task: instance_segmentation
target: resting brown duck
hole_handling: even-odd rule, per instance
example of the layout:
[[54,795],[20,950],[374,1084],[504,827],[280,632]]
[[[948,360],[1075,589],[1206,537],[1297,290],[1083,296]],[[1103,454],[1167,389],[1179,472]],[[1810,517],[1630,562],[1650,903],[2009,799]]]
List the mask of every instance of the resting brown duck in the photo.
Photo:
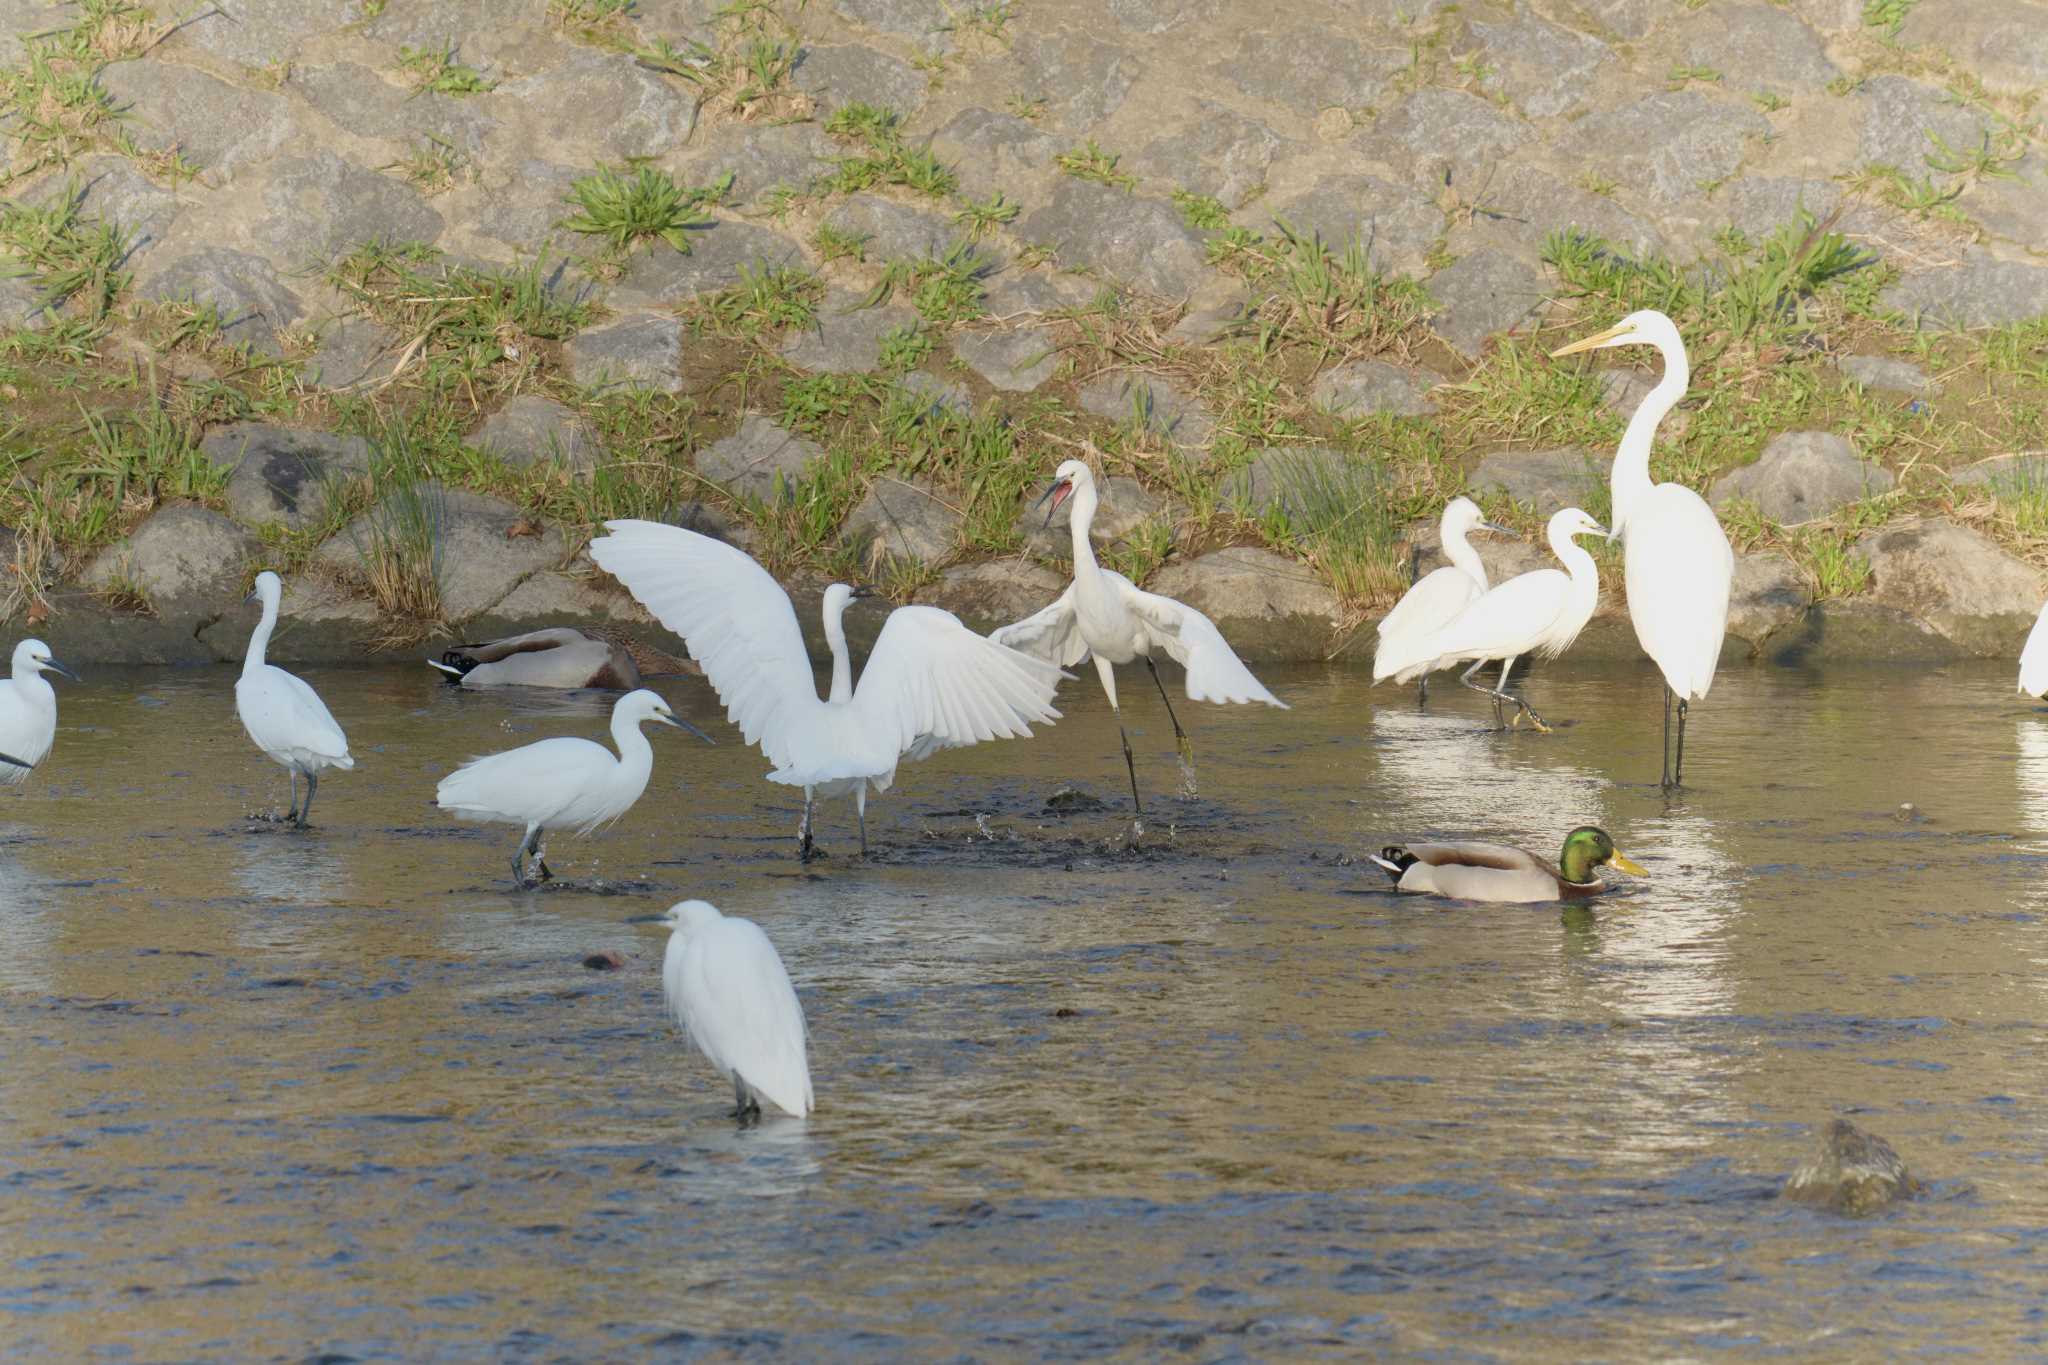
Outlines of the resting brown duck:
[[1590,897],[1610,889],[1593,874],[1596,867],[1609,866],[1640,877],[1647,871],[1621,853],[1604,830],[1588,826],[1573,830],[1564,841],[1559,865],[1554,866],[1518,847],[1474,842],[1389,846],[1371,859],[1394,878],[1399,891],[1434,894],[1456,899],[1503,903],[1530,903]]
[[444,652],[440,659],[427,661],[453,684],[475,689],[506,686],[522,686],[573,689],[592,688],[628,691],[640,686],[643,673],[697,672],[692,664],[649,648],[624,635],[590,629],[552,628],[486,642],[463,644]]

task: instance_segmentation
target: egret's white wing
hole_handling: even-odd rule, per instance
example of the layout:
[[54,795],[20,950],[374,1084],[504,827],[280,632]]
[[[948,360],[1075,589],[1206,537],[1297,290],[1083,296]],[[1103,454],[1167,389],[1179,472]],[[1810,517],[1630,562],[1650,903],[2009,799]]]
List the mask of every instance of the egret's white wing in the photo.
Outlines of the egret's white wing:
[[269,755],[319,760],[322,765],[352,768],[344,734],[312,687],[279,667],[267,664],[236,681],[237,711],[253,741]]
[[1502,658],[1529,652],[1569,602],[1570,577],[1560,570],[1545,569],[1519,575],[1483,594],[1419,648],[1418,653],[1442,664],[1465,660]]
[[1625,581],[1630,615],[1642,648],[1658,665],[1673,692],[1683,699],[1705,698],[1713,680],[1725,631],[1734,565],[1733,551],[1711,507],[1691,489],[1669,483],[1656,486],[1632,508],[1625,543]]
[[303,679],[281,669],[274,669],[290,696],[295,723],[301,736],[300,746],[343,767],[349,766],[348,744],[344,733],[321,698]]
[[1377,628],[1379,643],[1375,653],[1373,675],[1375,681],[1429,664],[1432,657],[1420,652],[1430,635],[1449,623],[1481,596],[1484,589],[1465,572],[1455,567],[1438,568],[1415,583]]
[[759,564],[737,548],[686,529],[638,520],[607,521],[608,534],[589,544],[591,559],[616,578],[671,631],[682,637],[747,742],[757,744],[777,768],[788,768],[797,760],[793,741],[808,717],[822,706],[801,630],[788,596]]
[[943,747],[961,746],[999,738],[1029,737],[1031,723],[1050,723],[1061,715],[1050,703],[1062,674],[1058,666],[973,633],[949,612],[929,606],[906,606],[891,612],[863,669],[851,705],[865,732],[882,735],[895,745],[895,752],[921,757]]
[[1140,590],[1122,576],[1106,570],[1104,574],[1138,620],[1151,647],[1162,648],[1185,668],[1184,692],[1190,700],[1223,703],[1260,702],[1287,709],[1244,665],[1207,615],[1172,599]]
[[673,939],[664,960],[664,993],[669,1010],[697,1047],[727,1076],[736,1073],[748,1086],[789,1114],[803,1118],[815,1105],[807,1061],[805,1024],[800,1004],[779,954],[763,931],[749,920],[724,918]]
[[988,638],[1000,644],[1065,667],[1071,667],[1085,661],[1089,655],[1089,649],[1079,629],[1074,604],[1074,588],[1072,583],[1055,601],[1035,614],[993,631]]
[[[2020,657],[2019,691],[2038,698],[2048,691],[2048,603],[2044,605],[2028,637]],[[33,756],[14,751],[25,759]]]
[[[477,758],[441,779],[435,796],[438,807],[464,819],[550,825],[576,823],[584,834],[614,815],[610,803],[588,799],[608,789],[619,761],[602,745],[578,737],[554,737],[511,750]],[[574,810],[580,801],[587,809]]]
[[[31,704],[13,681],[0,681],[0,751],[29,765],[39,764],[50,749],[54,733],[54,712]],[[0,761],[0,784],[15,785],[26,781],[32,769]]]

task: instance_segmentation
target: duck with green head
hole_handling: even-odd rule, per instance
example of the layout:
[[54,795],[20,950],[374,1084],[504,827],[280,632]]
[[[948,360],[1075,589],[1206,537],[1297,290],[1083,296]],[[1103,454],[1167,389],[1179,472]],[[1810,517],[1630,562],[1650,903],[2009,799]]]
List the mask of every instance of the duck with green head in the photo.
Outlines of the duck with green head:
[[1558,864],[1554,866],[1525,850],[1509,846],[1473,842],[1388,846],[1371,859],[1391,875],[1399,891],[1434,894],[1456,899],[1508,903],[1531,903],[1591,897],[1610,889],[1595,876],[1595,869],[1606,865],[1635,876],[1647,876],[1646,870],[1621,853],[1605,830],[1585,825],[1566,835]]

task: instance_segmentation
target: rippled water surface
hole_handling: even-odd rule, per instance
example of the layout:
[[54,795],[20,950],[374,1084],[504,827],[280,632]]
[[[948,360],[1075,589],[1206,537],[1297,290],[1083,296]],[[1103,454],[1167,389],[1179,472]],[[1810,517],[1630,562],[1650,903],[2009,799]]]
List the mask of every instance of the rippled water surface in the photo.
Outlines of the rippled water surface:
[[[1429,710],[1350,671],[1271,671],[1290,712],[1183,706],[1199,754],[1200,797],[1178,798],[1170,731],[1142,674],[1124,688],[1154,820],[1131,851],[1116,728],[1091,679],[1064,692],[1069,719],[1041,738],[938,755],[870,806],[876,857],[860,862],[848,802],[821,809],[822,864],[793,862],[794,808],[693,680],[662,688],[720,747],[661,731],[649,796],[612,832],[550,849],[565,886],[520,894],[506,885],[516,831],[454,824],[430,807],[434,780],[462,757],[553,733],[602,734],[605,699],[461,695],[412,672],[309,672],[350,735],[360,766],[323,782],[312,833],[278,833],[250,816],[283,805],[284,775],[255,754],[232,716],[231,673],[98,670],[63,694],[58,744],[43,772],[0,804],[0,1350],[44,1358],[1145,1357],[1615,1358],[1758,1353],[1845,1358],[1964,1347],[1998,1358],[2048,1350],[2048,1116],[2041,1059],[2048,1012],[2048,716],[2012,695],[2010,668],[1810,673],[1731,667],[1696,713],[1683,799],[1657,791],[1654,675],[1565,665],[1533,687],[1556,735],[1490,734],[1478,699],[1443,687]],[[758,920],[781,947],[809,1014],[818,1114],[737,1129],[726,1088],[663,1018],[655,912],[689,894]],[[1504,836],[1549,850],[1575,823],[1603,823],[1652,876],[1582,913],[1397,899],[1364,853],[1421,834]],[[1774,1189],[1836,1113],[1885,1135],[1932,1185],[1928,1198],[1863,1224],[1779,1203]],[[1070,779],[1111,808],[1048,815],[1045,797]],[[615,949],[623,971],[581,965]]]

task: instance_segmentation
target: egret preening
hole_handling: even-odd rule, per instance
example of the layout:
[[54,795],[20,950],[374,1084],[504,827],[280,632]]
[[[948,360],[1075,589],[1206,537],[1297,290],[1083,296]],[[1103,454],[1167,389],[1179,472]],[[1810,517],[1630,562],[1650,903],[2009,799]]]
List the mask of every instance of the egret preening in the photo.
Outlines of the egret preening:
[[[1597,609],[1598,573],[1591,556],[1573,538],[1581,534],[1608,535],[1585,511],[1575,507],[1558,510],[1548,521],[1548,543],[1567,571],[1545,569],[1519,575],[1490,589],[1452,620],[1416,647],[1416,654],[1429,658],[1428,670],[1471,660],[1459,683],[1494,698],[1497,713],[1502,702],[1513,703],[1542,732],[1549,728],[1523,698],[1505,691],[1509,674],[1517,658],[1531,652],[1554,658],[1574,641]],[[1485,662],[1503,660],[1498,684],[1492,689],[1472,679]]]
[[1441,895],[1455,899],[1502,903],[1532,903],[1591,897],[1610,889],[1593,874],[1597,867],[1611,866],[1637,877],[1648,872],[1621,853],[1604,830],[1586,825],[1572,831],[1565,839],[1559,863],[1554,866],[1518,847],[1473,842],[1389,846],[1371,859],[1394,879],[1399,891]]
[[437,788],[436,805],[463,819],[524,825],[523,839],[512,861],[516,885],[530,886],[526,863],[530,855],[543,881],[551,878],[540,843],[544,832],[567,828],[582,836],[621,817],[643,794],[651,773],[653,752],[639,726],[649,721],[684,729],[711,743],[701,731],[674,716],[666,702],[651,690],[641,689],[626,694],[614,705],[610,728],[618,756],[593,741],[572,737],[556,737],[473,760],[442,779]]
[[1160,649],[1185,667],[1184,691],[1189,700],[1225,703],[1261,702],[1286,709],[1234,654],[1213,622],[1202,613],[1172,599],[1142,591],[1121,574],[1100,567],[1091,549],[1090,530],[1099,501],[1092,472],[1083,460],[1067,460],[1055,470],[1054,481],[1040,501],[1051,501],[1046,524],[1069,502],[1074,578],[1064,594],[1038,613],[993,632],[990,639],[1067,668],[1092,657],[1116,719],[1131,784],[1135,814],[1142,814],[1131,747],[1122,726],[1113,666],[1143,658],[1166,705],[1181,757],[1192,769],[1192,743],[1175,715],[1151,654]]
[[662,920],[673,929],[663,960],[663,987],[667,1008],[701,1053],[734,1084],[737,1118],[758,1115],[762,1097],[794,1117],[806,1117],[815,1104],[807,1060],[805,1022],[802,1009],[779,953],[759,926],[746,919],[725,916],[707,902],[693,899],[673,906]]
[[587,632],[568,628],[553,628],[481,643],[459,645],[428,663],[455,684],[472,689],[512,686],[576,689],[632,690],[640,685],[641,673],[631,653],[621,644]]
[[618,519],[588,548],[592,558],[686,643],[737,727],[775,766],[768,779],[805,790],[798,848],[803,859],[812,857],[812,808],[816,798],[849,795],[857,805],[863,855],[867,850],[864,815],[867,790],[886,791],[903,756],[919,760],[940,749],[1000,738],[1029,737],[1031,723],[1050,723],[1060,715],[1050,704],[1061,670],[972,633],[949,612],[926,606],[903,606],[890,613],[855,687],[841,618],[849,602],[863,593],[839,583],[826,588],[823,605],[825,634],[833,659],[830,693],[822,702],[792,603],[772,577],[743,551],[698,533],[652,522]]
[[[244,667],[235,689],[238,716],[256,747],[289,772],[292,805],[285,818],[305,830],[320,771],[326,768],[353,769],[346,737],[319,696],[302,679],[265,662],[264,654],[278,619],[282,590],[281,580],[271,571],[260,572],[246,601],[261,601],[263,614],[248,644]],[[298,798],[297,779],[303,775],[307,785],[303,805]]]
[[10,679],[0,682],[0,784],[14,785],[26,781],[30,771],[47,755],[53,742],[57,716],[56,693],[43,674],[52,671],[77,682],[77,675],[53,657],[49,646],[38,639],[23,639],[13,650]]
[[1426,704],[1427,675],[1434,660],[1418,652],[1426,640],[1488,590],[1491,584],[1482,561],[1467,539],[1469,532],[1479,530],[1512,535],[1507,529],[1485,521],[1479,506],[1463,496],[1454,498],[1445,506],[1440,523],[1440,544],[1448,563],[1417,580],[1376,628],[1379,640],[1374,659],[1374,683],[1392,675],[1398,682],[1419,681],[1419,699]]
[[2023,648],[2020,658],[2019,691],[2038,699],[2048,692],[2048,604],[2044,604]]
[[[1734,565],[1733,550],[1711,506],[1693,490],[1677,483],[1652,484],[1648,460],[1657,425],[1682,397],[1689,381],[1689,364],[1681,336],[1672,320],[1660,312],[1646,310],[1633,313],[1612,327],[1553,351],[1554,358],[1592,349],[1638,344],[1654,346],[1664,359],[1664,374],[1632,415],[1612,465],[1611,479],[1613,534],[1623,540],[1628,610],[1641,646],[1660,668],[1666,685],[1663,787],[1681,786],[1685,727],[1690,700],[1709,694],[1724,637]],[[1670,710],[1676,697],[1678,722],[1675,754],[1670,743]]]

